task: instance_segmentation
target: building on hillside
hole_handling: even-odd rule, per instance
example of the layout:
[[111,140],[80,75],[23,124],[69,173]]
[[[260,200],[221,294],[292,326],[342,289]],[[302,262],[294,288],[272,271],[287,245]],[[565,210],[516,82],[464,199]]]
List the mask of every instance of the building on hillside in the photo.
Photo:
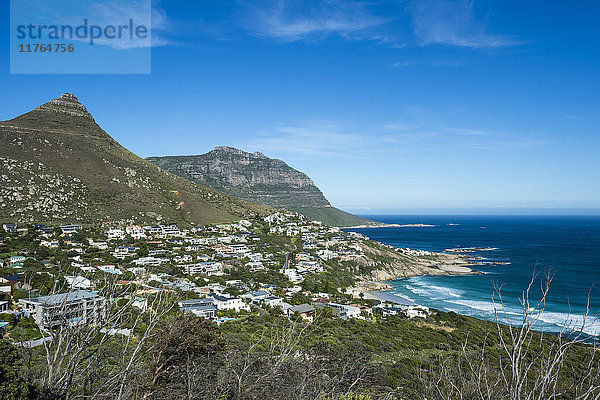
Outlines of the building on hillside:
[[414,306],[409,306],[407,310],[406,311],[406,315],[411,319],[416,317],[421,318],[426,318],[429,313],[430,313],[430,309],[428,307],[420,305],[412,305]]
[[161,225],[161,233],[166,236],[181,236],[182,234],[180,230],[176,225],[172,225],[166,226]]
[[287,269],[283,269],[279,271],[286,276],[291,282],[296,283],[302,282],[305,279],[299,274],[297,269],[293,269],[289,268]]
[[215,275],[223,275],[223,264],[220,262],[201,262],[203,263],[188,264],[184,265],[180,265],[183,269],[186,274],[195,275],[201,274],[205,274],[210,276]]
[[114,265],[99,265],[97,268],[103,272],[117,275],[121,275],[123,272],[118,268]]
[[283,298],[275,296],[269,296],[264,298],[260,301],[265,305],[267,305],[273,307],[277,307],[283,305]]
[[147,236],[144,229],[140,226],[134,225],[130,225],[132,226],[126,226],[125,231],[126,229],[126,233],[136,240],[141,239],[145,239],[148,237]]
[[70,224],[68,225],[61,225],[60,228],[64,234],[69,234],[76,233],[81,230],[82,230],[82,225]]
[[309,304],[299,304],[301,305],[291,306],[284,311],[286,315],[290,316],[295,315],[301,317],[304,321],[312,322],[314,318],[315,312],[315,307]]
[[213,302],[213,298],[205,298],[203,299],[196,299],[180,301],[178,304],[181,311],[185,313],[188,312],[193,313],[194,315],[208,319],[215,319],[217,316],[217,307]]
[[110,239],[121,239],[125,238],[125,232],[120,228],[109,228],[106,234],[109,240]]
[[17,289],[30,289],[30,287],[27,283],[23,283],[22,281],[23,273],[19,274],[8,275],[0,277],[0,284],[3,284],[3,286],[10,285],[12,288]]
[[252,302],[258,302],[263,299],[272,295],[268,292],[264,290],[258,290],[260,291],[249,292],[241,295],[240,297],[244,298]]
[[87,278],[80,276],[65,276],[64,278],[67,283],[71,289],[88,289],[92,287],[92,282]]
[[52,235],[54,232],[54,228],[51,226],[49,227],[44,224],[33,224],[34,229],[38,232],[42,233],[44,235]]
[[359,308],[354,306],[339,304],[330,302],[326,304],[318,303],[313,303],[315,307],[320,308],[327,308],[331,310],[333,315],[342,319],[355,318],[360,317],[361,312]]
[[238,312],[243,309],[244,310],[249,310],[249,306],[243,302],[241,298],[237,297],[228,297],[222,296],[215,294],[210,294],[206,297],[212,298],[214,303],[218,310],[230,310],[232,309]]
[[82,323],[87,324],[99,324],[105,314],[106,308],[106,301],[104,297],[85,290],[78,290],[72,292],[19,300],[19,305],[23,310],[25,315],[33,318],[38,325],[45,329],[50,329],[58,327]]
[[9,233],[17,233],[18,229],[16,224],[11,223],[7,223],[2,225],[4,231],[8,232]]

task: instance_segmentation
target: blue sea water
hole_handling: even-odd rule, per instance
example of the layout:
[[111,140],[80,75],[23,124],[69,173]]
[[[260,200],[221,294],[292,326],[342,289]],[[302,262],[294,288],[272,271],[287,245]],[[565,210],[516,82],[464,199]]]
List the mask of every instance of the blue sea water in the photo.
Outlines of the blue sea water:
[[[585,333],[592,335],[600,335],[600,231],[600,216],[374,216],[364,217],[392,224],[427,224],[433,227],[400,227],[357,229],[352,230],[366,235],[372,239],[397,247],[405,247],[439,252],[451,248],[475,247],[496,249],[488,251],[479,251],[468,254],[482,258],[483,262],[498,261],[510,263],[506,265],[480,265],[475,268],[484,274],[467,276],[426,276],[401,279],[390,282],[395,288],[388,293],[404,296],[418,303],[438,309],[490,320],[495,320],[495,309],[501,318],[508,318],[517,325],[522,319],[523,306],[519,300],[535,273],[540,275],[531,291],[529,307],[533,307],[540,296],[540,281],[546,273],[553,274],[553,279],[544,310],[535,329],[558,332],[565,326],[582,326]],[[502,312],[497,297],[493,300],[494,289],[500,286],[504,305]]]

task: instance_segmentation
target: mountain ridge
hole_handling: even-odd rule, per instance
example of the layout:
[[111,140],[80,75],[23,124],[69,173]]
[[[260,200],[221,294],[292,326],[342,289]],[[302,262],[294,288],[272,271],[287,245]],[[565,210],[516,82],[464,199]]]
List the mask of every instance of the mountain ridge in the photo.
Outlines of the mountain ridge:
[[378,223],[345,212],[332,206],[322,192],[306,174],[293,168],[282,160],[270,158],[259,152],[250,153],[230,146],[218,146],[205,154],[195,155],[152,157],[145,158],[162,168],[192,181],[204,184],[218,191],[258,203],[301,213],[311,219],[320,221],[329,225],[344,227],[360,225],[373,225]]

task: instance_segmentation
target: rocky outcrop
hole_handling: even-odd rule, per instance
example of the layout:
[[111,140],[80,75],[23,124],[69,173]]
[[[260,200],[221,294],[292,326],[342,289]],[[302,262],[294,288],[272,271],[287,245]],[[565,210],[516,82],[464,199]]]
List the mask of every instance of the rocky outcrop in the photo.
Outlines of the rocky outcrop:
[[[358,259],[358,263],[368,266],[377,266],[369,274],[361,276],[360,279],[366,281],[382,281],[426,275],[454,275],[477,274],[480,273],[470,268],[474,264],[469,261],[467,257],[457,254],[436,253],[426,256],[407,255],[394,251],[387,247],[377,244],[363,247],[364,256]],[[385,259],[385,262],[375,261]]]
[[149,157],[148,160],[169,171],[188,179],[205,183],[217,190],[260,203],[272,206],[285,208],[290,206],[325,207],[330,206],[328,201],[307,175],[294,169],[281,160],[269,158],[259,152],[251,153],[225,146],[220,146],[205,154],[194,156]]
[[65,93],[58,98],[41,105],[28,113],[19,116],[11,120],[2,122],[2,126],[13,128],[13,130],[25,133],[29,130],[49,132],[69,133],[106,138],[110,137],[96,122],[85,106],[81,104],[76,96],[70,93]]
[[43,111],[63,113],[69,115],[83,118],[93,121],[95,121],[91,115],[87,110],[85,106],[81,104],[76,96],[70,93],[64,93],[60,97],[38,107],[36,110]]
[[151,157],[147,159],[162,168],[190,180],[204,184],[218,191],[258,203],[297,212],[313,220],[320,221],[328,225],[342,227],[361,225],[376,225],[376,223],[332,207],[321,191],[307,175],[291,167],[281,160],[270,158],[259,152],[251,153],[225,146],[220,146],[205,154],[190,156]]

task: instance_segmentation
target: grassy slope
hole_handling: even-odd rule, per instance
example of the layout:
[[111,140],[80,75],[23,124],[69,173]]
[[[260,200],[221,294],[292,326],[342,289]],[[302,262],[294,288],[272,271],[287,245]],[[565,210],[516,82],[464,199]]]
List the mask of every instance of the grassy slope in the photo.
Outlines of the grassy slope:
[[6,190],[0,198],[0,221],[73,222],[93,222],[125,220],[129,219],[148,223],[157,222],[156,216],[160,215],[163,222],[204,224],[226,222],[270,211],[267,207],[222,194],[167,172],[144,160],[122,147],[92,121],[81,118],[35,110],[12,120],[0,123],[0,182]]

